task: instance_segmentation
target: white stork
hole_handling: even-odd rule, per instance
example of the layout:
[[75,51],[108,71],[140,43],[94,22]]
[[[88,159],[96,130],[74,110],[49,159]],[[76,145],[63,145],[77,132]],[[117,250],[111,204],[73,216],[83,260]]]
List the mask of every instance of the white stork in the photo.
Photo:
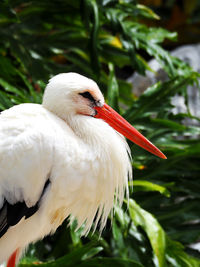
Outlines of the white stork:
[[14,267],[27,245],[47,235],[55,232],[58,226],[62,224],[63,220],[69,216],[71,221],[76,217],[78,224],[78,228],[85,223],[85,234],[87,234],[94,222],[94,230],[99,222],[102,229],[105,225],[108,216],[115,202],[123,203],[124,191],[128,192],[128,180],[131,176],[131,168],[128,145],[121,134],[152,153],[162,158],[166,158],[164,154],[160,151],[117,113],[104,102],[104,98],[96,83],[92,80],[75,73],[64,73],[56,76],[51,79],[45,90],[42,105],[36,104],[21,104],[4,111],[0,114],[0,263],[7,260],[7,267]]

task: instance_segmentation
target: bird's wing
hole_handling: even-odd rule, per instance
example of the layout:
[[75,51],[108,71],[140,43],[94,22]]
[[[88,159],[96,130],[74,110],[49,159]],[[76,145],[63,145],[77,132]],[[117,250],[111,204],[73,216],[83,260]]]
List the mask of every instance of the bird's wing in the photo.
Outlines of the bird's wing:
[[38,210],[40,201],[50,182],[49,178],[52,162],[52,147],[49,126],[45,115],[39,107],[31,107],[22,105],[22,107],[16,107],[3,112],[0,116],[0,237],[4,235],[10,226],[17,224],[23,217],[28,218],[34,214]]
[[0,210],[0,238],[6,233],[10,226],[14,226],[15,225],[24,217],[26,219],[32,216],[39,208],[40,201],[46,190],[50,182],[50,180],[48,179],[45,184],[40,197],[38,200],[33,206],[29,207],[27,206],[25,201],[19,201],[14,204],[10,204],[5,198],[2,208]]

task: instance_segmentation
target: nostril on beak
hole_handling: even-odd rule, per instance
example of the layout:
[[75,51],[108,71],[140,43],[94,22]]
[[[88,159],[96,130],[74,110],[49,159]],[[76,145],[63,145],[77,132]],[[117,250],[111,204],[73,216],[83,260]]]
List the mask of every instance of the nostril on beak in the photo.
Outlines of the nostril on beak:
[[100,100],[96,100],[95,103],[96,106],[100,107],[104,106],[103,105]]

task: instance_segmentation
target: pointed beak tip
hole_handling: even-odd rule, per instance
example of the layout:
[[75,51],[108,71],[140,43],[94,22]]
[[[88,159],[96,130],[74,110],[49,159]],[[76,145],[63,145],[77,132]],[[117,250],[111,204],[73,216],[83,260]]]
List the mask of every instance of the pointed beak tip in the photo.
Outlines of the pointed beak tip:
[[151,153],[157,156],[162,159],[167,159],[167,158],[156,146],[156,151],[152,152],[154,151],[148,151]]
[[94,116],[97,118],[101,118],[117,131],[136,144],[145,149],[151,153],[163,159],[167,159],[167,157],[156,147],[147,139],[131,125],[122,117],[114,110],[108,105],[106,103],[101,107],[95,107],[96,112],[98,113]]

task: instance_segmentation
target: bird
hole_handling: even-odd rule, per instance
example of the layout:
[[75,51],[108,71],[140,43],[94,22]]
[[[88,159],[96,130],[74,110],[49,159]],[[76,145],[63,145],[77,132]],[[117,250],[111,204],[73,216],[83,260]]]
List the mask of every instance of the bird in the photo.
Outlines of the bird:
[[103,95],[95,81],[77,73],[70,72],[56,75],[50,79],[44,91],[42,104],[29,103],[19,104],[1,112],[0,117],[0,262],[7,262],[7,267],[12,267],[16,266],[21,256],[29,244],[41,239],[48,235],[53,234],[67,217],[70,225],[76,219],[78,229],[84,225],[83,235],[87,235],[92,228],[94,232],[98,224],[101,231],[105,226],[108,216],[117,202],[121,206],[125,195],[128,197],[128,182],[132,177],[130,150],[125,137],[150,152],[161,158],[166,159],[165,155],[105,102]]

